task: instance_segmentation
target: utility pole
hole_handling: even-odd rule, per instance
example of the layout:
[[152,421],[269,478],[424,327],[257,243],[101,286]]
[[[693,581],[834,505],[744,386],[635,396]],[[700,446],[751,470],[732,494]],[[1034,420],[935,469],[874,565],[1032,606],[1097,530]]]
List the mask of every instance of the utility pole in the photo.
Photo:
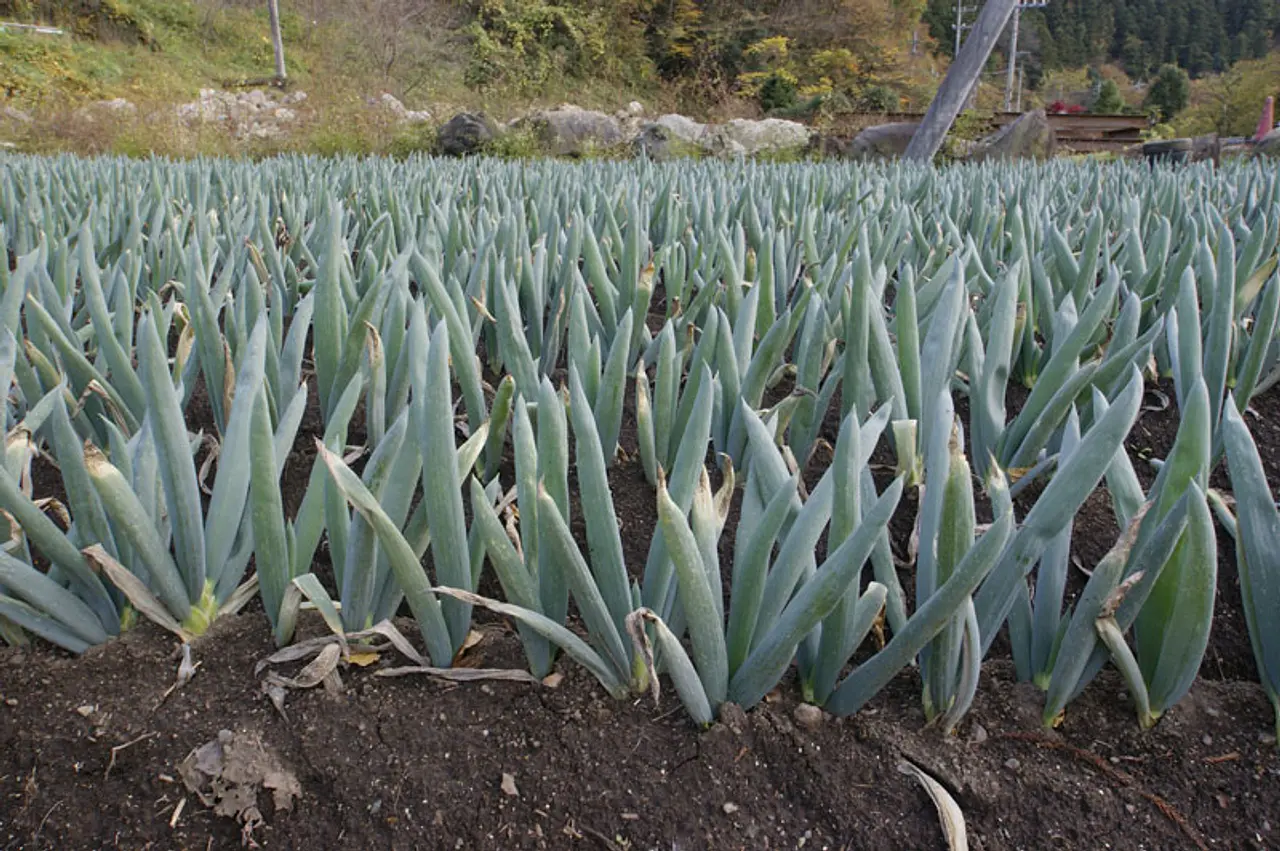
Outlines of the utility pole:
[[1024,0],[1016,5],[1012,14],[1012,18],[1004,98],[1004,109],[1006,113],[1011,110],[1015,80],[1015,70],[1017,66],[1019,32],[1021,11],[1025,8],[1042,8],[1047,5],[1047,0]]
[[275,64],[275,72],[277,84],[282,85],[286,82],[286,71],[283,44],[280,21],[279,4],[278,0],[268,0],[268,9]]
[[970,29],[970,25],[965,23],[965,15],[969,12],[973,11],[974,7],[965,5],[963,0],[957,0],[956,7],[956,15],[954,28],[955,36],[953,54],[953,59],[959,56],[963,40],[963,34],[965,30]]
[[969,36],[962,45],[905,154],[906,159],[924,162],[932,160],[978,79],[1019,0],[987,0]]
[[1015,111],[1021,114],[1022,110],[1024,83],[1024,75],[1025,64],[1019,64],[1017,68],[1018,76],[1018,86]]

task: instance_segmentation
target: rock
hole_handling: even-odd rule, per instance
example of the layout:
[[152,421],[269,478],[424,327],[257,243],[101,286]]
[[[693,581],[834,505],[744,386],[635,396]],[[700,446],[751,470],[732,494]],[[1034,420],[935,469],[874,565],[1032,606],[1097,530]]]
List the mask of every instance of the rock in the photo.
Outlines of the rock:
[[644,116],[644,105],[637,101],[631,101],[626,108],[618,110],[614,115],[618,122],[625,141],[635,142],[642,133],[646,124]]
[[615,117],[624,124],[629,121],[641,118],[644,114],[644,105],[637,101],[632,101],[624,108],[620,109],[614,113]]
[[739,811],[739,806],[731,802],[727,802],[722,806],[723,812],[727,815],[733,815]]
[[175,113],[178,119],[187,124],[220,124],[237,140],[275,140],[287,136],[291,125],[298,121],[300,115],[295,107],[306,101],[306,93],[299,91],[276,100],[275,92],[258,89],[237,93],[206,88],[200,90],[198,100],[176,106]]
[[708,126],[680,114],[666,114],[656,119],[654,123],[666,130],[671,137],[691,144],[702,145],[708,132]]
[[483,114],[464,113],[456,115],[440,129],[437,139],[440,151],[444,155],[456,157],[479,153],[497,137],[497,127]]
[[422,123],[431,120],[432,116],[428,110],[408,110],[400,100],[390,93],[385,92],[374,102],[389,114],[399,123],[410,124]]
[[670,136],[666,130],[657,124],[648,124],[643,126],[633,143],[634,150],[637,155],[656,161],[666,161],[672,158],[669,148]]
[[562,156],[580,156],[595,150],[605,149],[625,143],[623,128],[617,118],[598,111],[587,110],[571,105],[563,105],[555,109],[540,111],[517,121],[516,125],[529,125],[535,130],[551,154]]
[[137,112],[137,107],[131,102],[123,98],[116,98],[109,100],[101,101],[98,105],[100,109],[110,113],[121,114],[132,114]]
[[636,140],[636,147],[652,159],[663,160],[684,156],[708,156],[729,157],[746,155],[746,148],[739,142],[730,138],[723,126],[703,124],[680,114],[666,114],[643,126]]
[[253,122],[244,127],[237,133],[237,137],[252,140],[273,140],[281,138],[285,135],[285,131],[277,123],[269,122]]
[[795,709],[793,713],[794,720],[799,727],[811,731],[815,730],[822,726],[825,719],[824,713],[819,707],[809,704],[800,704]]
[[898,122],[869,127],[860,132],[848,146],[848,157],[855,159],[895,159],[904,155],[919,125],[914,122]]
[[123,97],[114,99],[98,101],[89,104],[76,111],[76,115],[83,120],[94,121],[101,119],[117,119],[137,114],[137,106]]
[[1057,138],[1044,110],[1039,109],[1024,114],[1014,121],[980,143],[968,157],[972,161],[979,162],[1004,159],[1034,159],[1041,160],[1051,158],[1056,152]]
[[1254,147],[1255,153],[1261,156],[1266,156],[1276,158],[1280,158],[1280,129],[1272,131],[1262,138]]
[[503,772],[501,779],[500,787],[503,794],[510,797],[518,797],[519,794],[516,786],[514,774]]
[[828,158],[847,159],[852,157],[852,140],[842,137],[815,133],[810,139],[808,150],[810,154]]
[[15,107],[5,105],[0,108],[0,120],[15,122],[21,124],[31,124],[34,118],[28,113]]
[[739,144],[747,155],[755,155],[763,153],[783,153],[800,151],[808,146],[812,132],[805,126],[796,122],[774,118],[768,118],[763,120],[733,119],[724,126],[724,135],[730,142]]

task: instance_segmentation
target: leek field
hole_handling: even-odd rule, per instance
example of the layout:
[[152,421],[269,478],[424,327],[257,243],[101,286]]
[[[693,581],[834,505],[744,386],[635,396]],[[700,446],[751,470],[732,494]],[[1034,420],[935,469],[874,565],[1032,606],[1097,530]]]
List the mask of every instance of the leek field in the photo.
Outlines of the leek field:
[[[955,753],[1001,730],[999,766],[1064,758],[1094,783],[1115,786],[1113,808],[1064,817],[1059,847],[1099,847],[1069,826],[1130,819],[1133,830],[1108,847],[1264,847],[1280,807],[1280,171],[1261,162],[1169,169],[1124,164],[905,166],[285,158],[251,162],[4,157],[0,171],[0,840],[78,848],[145,841],[339,847],[1035,847],[1042,816],[1009,795],[988,800]],[[308,756],[291,814],[216,804],[173,766],[224,728],[252,719],[270,750],[351,714],[379,718],[394,765],[335,768]],[[695,748],[710,786],[778,737],[815,735],[845,795],[771,779],[792,798],[761,832],[747,831],[749,788],[688,815],[608,754]],[[531,774],[515,753],[528,743],[463,744],[470,728],[458,718],[499,702],[491,724],[591,734],[597,761],[567,756]],[[455,767],[413,791],[417,811],[389,789],[450,749],[468,751],[484,790],[443,792]],[[1121,783],[1113,746],[1188,763],[1162,794],[1158,775]],[[907,815],[915,827],[881,834],[852,795]],[[572,797],[618,796],[594,828],[575,821]],[[85,775],[49,755],[94,728]],[[144,815],[110,803],[99,821],[84,821],[99,801],[131,795],[168,802]],[[891,760],[867,792],[857,748]],[[436,728],[439,750],[416,752],[414,724]],[[893,768],[904,756],[934,779],[919,787]],[[362,731],[334,732],[327,748],[359,748]],[[464,813],[470,800],[496,820],[481,830]]]

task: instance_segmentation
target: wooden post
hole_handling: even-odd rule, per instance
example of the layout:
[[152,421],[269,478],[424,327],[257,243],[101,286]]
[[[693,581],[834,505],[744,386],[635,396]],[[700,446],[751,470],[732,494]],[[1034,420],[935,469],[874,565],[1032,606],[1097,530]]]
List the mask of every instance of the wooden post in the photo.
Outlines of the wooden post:
[[931,161],[940,148],[946,135],[962,108],[969,93],[975,86],[988,59],[1019,0],[987,0],[970,34],[951,66],[905,154],[906,159],[924,162]]
[[276,83],[283,84],[286,80],[286,72],[283,43],[280,23],[279,0],[268,0],[268,9],[270,22],[271,36],[274,52]]

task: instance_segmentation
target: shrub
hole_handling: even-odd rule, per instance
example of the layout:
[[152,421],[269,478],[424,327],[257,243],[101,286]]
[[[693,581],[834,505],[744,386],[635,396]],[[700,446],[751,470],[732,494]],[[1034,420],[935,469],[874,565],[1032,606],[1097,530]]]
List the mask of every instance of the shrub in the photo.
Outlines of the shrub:
[[1091,114],[1112,115],[1123,112],[1125,105],[1118,86],[1113,80],[1108,79],[1102,81],[1090,110]]
[[542,141],[534,128],[527,125],[508,129],[496,135],[485,153],[504,159],[530,159],[544,156],[546,152]]
[[798,98],[798,86],[795,77],[783,71],[775,71],[766,78],[760,88],[758,98],[761,108],[766,112],[771,112],[790,109],[796,106]]
[[864,110],[875,112],[892,112],[898,109],[900,102],[897,92],[885,85],[871,85],[864,89],[860,95],[859,100]]
[[1186,72],[1174,65],[1167,64],[1162,66],[1145,99],[1145,105],[1156,110],[1161,121],[1166,123],[1187,106],[1190,96],[1190,81]]

